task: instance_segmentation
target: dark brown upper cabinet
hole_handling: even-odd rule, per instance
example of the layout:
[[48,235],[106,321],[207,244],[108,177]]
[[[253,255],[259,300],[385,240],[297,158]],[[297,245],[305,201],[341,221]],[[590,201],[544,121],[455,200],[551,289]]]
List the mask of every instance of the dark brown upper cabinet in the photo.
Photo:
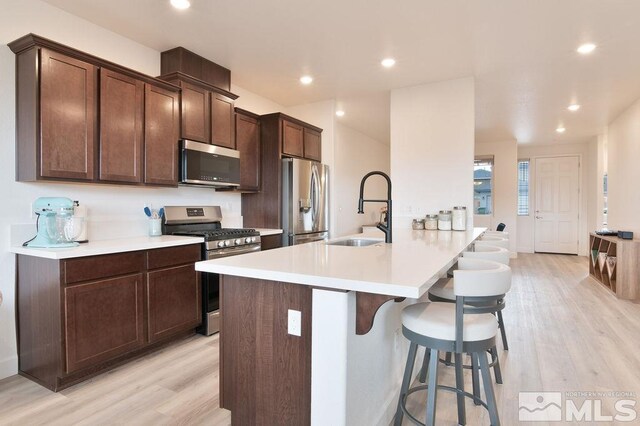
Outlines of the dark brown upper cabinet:
[[[259,228],[280,228],[282,212],[281,176],[282,162],[282,157],[294,157],[305,158],[316,161],[321,161],[321,129],[310,124],[281,113],[273,113],[260,116],[260,153],[260,191],[253,193],[247,191],[242,194],[242,215],[247,226]],[[241,153],[241,165],[244,157]]]
[[230,70],[215,63],[182,47],[177,47],[161,53],[161,75],[167,75],[176,72],[180,72],[202,81],[212,86],[228,91],[230,90],[231,73]]
[[281,119],[282,153],[287,156],[304,158],[316,161],[321,161],[321,134],[322,130],[316,127],[311,125],[281,114],[284,117]]
[[106,181],[137,183],[142,182],[144,113],[144,82],[104,68],[100,70],[100,118],[99,179]]
[[54,179],[93,180],[95,176],[95,166],[97,110],[97,66],[48,49],[31,49],[17,58],[17,133],[19,139],[17,149],[17,176],[19,180],[31,181],[41,179]]
[[261,161],[260,157],[261,151],[260,126],[260,121],[259,116],[242,109],[236,108],[235,121],[235,136],[236,148],[240,153],[241,162],[240,177],[240,185],[239,190],[246,191],[260,191],[260,175]]
[[204,88],[189,84],[185,82],[181,82],[182,94],[181,109],[182,125],[181,134],[182,138],[209,143],[211,140],[211,121],[210,92]]
[[[139,184],[145,183],[177,186],[177,171],[179,87],[33,34],[29,34],[10,43],[9,47],[16,55],[17,136],[16,141],[16,180],[21,181],[52,180]],[[149,102],[145,100],[145,85],[151,85],[155,90],[146,94],[152,98]],[[158,98],[160,92],[172,95],[163,103]],[[155,109],[146,111],[147,105]]]
[[302,125],[294,123],[288,120],[282,120],[282,152],[288,155],[298,157],[304,157],[304,150],[303,135],[304,129]]
[[182,121],[180,134],[182,138],[229,148],[235,149],[235,143],[234,102],[238,95],[208,84],[203,81],[180,72],[172,73],[158,77],[182,88],[181,109],[181,115]]
[[144,183],[149,184],[171,186],[176,186],[178,182],[178,173],[179,151],[178,140],[180,136],[180,113],[179,96],[177,92],[164,89],[147,83],[145,89],[145,123],[144,166]]
[[321,133],[315,130],[308,128],[304,128],[303,136],[304,144],[304,158],[317,161],[321,161]]
[[234,121],[234,99],[218,93],[212,92],[211,95],[211,144],[226,147],[232,149],[236,148],[234,133],[235,124]]

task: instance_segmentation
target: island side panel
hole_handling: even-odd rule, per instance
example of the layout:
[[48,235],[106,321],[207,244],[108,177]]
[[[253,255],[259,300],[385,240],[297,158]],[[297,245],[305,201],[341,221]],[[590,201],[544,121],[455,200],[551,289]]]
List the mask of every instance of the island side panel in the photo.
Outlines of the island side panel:
[[[311,401],[311,339],[312,289],[307,286],[272,281],[230,276],[221,276],[221,289],[220,378],[221,406],[232,411],[232,425],[254,424],[269,425],[309,425]],[[288,309],[302,311],[302,336],[296,336],[288,334]]]

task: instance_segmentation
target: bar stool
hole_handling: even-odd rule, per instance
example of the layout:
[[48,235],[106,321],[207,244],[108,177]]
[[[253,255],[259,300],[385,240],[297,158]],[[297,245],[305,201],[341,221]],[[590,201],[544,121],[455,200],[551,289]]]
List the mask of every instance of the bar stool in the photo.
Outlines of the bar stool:
[[[510,254],[508,250],[504,248],[492,246],[477,246],[473,252],[463,252],[462,256],[468,259],[473,258],[494,261],[502,264],[509,265],[510,258]],[[455,303],[456,298],[453,289],[453,279],[442,279],[437,282],[429,289],[428,295],[429,300],[438,302]],[[490,312],[496,315],[501,336],[504,350],[508,350],[508,343],[502,313],[505,306],[504,297],[500,297],[488,302],[483,303],[484,306],[494,306],[495,310]],[[493,367],[496,383],[501,384],[503,383],[497,349],[494,346],[489,352],[492,358],[490,366]],[[474,395],[479,395],[478,375],[477,366],[472,361],[472,365],[464,365],[463,368],[469,369],[473,370],[473,376]],[[428,366],[424,361],[419,377],[419,381],[423,383],[426,381],[426,374]],[[452,366],[451,359],[451,353],[447,353],[443,362],[448,366]]]
[[[506,265],[491,261],[462,257],[459,261],[460,269],[455,271],[453,288],[457,303],[419,303],[405,307],[402,313],[403,334],[411,342],[394,422],[394,426],[400,426],[405,414],[412,422],[431,426],[435,424],[437,389],[452,391],[457,393],[458,423],[462,425],[466,424],[465,396],[488,409],[492,425],[496,426],[500,424],[486,352],[495,346],[495,339],[498,329],[496,319],[486,307],[472,306],[467,303],[481,303],[489,299],[494,300],[508,291],[511,283],[511,269]],[[486,401],[482,401],[480,397],[464,391],[464,384],[462,358],[463,353],[470,353],[474,364],[479,366],[486,397]],[[439,359],[439,351],[455,353],[456,387],[438,385],[437,378]],[[410,388],[418,346],[426,347],[428,355],[428,384]],[[426,423],[422,423],[405,408],[408,394],[427,389]]]
[[474,242],[474,247],[485,245],[501,247],[509,250],[509,240],[507,239],[494,236],[484,236]]
[[487,230],[481,235],[486,236],[491,236],[498,237],[506,239],[509,239],[509,233],[506,231],[495,231]]

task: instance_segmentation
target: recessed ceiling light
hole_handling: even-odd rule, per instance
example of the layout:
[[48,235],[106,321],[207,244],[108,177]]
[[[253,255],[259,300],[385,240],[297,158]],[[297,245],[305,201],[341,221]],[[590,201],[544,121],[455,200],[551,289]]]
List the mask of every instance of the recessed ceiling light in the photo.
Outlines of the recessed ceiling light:
[[579,110],[580,109],[580,105],[576,104],[571,104],[567,109],[570,111],[574,112]]
[[300,78],[300,82],[305,85],[308,85],[312,83],[313,82],[313,78],[310,76],[303,76]]
[[556,132],[561,133],[563,133],[567,130],[563,127],[561,126],[557,128],[556,131]]
[[170,0],[171,5],[175,8],[181,10],[183,10],[189,8],[191,4],[189,0]]
[[341,110],[337,110],[335,114],[337,115],[335,116],[341,117],[345,115],[345,111]]
[[394,66],[396,62],[395,59],[391,58],[386,58],[381,61],[381,65],[387,68],[393,67]]
[[577,48],[577,52],[581,54],[588,54],[594,51],[596,47],[596,45],[592,43],[586,43],[581,45]]

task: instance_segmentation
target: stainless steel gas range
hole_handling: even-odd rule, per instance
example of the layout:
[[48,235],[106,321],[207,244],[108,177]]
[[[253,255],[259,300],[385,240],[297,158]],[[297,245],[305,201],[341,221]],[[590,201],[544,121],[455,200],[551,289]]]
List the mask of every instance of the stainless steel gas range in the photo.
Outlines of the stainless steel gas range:
[[[207,260],[260,251],[261,241],[259,232],[253,229],[222,228],[221,222],[222,218],[220,206],[165,206],[162,227],[163,234],[172,235],[182,235],[203,237],[205,241],[202,246],[202,259]],[[203,309],[203,324],[198,331],[203,334],[210,335],[219,331],[220,314],[219,309],[219,274],[201,274]]]

